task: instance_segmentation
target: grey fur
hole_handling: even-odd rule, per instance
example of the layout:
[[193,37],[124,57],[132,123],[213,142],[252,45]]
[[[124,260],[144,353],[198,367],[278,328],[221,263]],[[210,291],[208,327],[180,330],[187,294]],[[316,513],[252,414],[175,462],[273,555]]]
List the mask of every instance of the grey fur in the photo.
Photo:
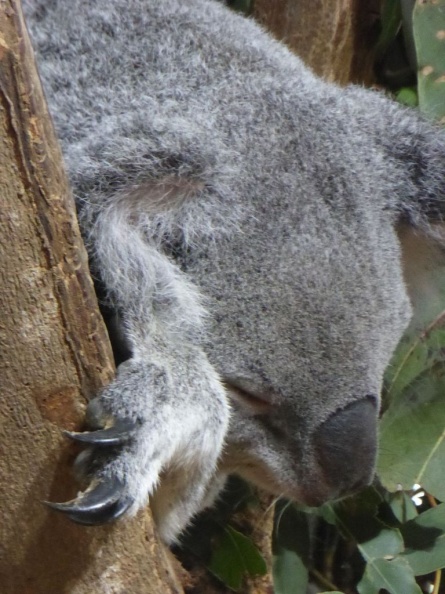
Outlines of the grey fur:
[[[255,24],[212,0],[110,0],[104,4],[83,0],[25,0],[25,7],[43,80],[77,200],[82,228],[94,270],[105,286],[107,305],[117,311],[133,358],[119,368],[117,378],[100,396],[101,404],[112,417],[134,419],[138,424],[137,438],[114,454],[90,453],[98,476],[118,476],[138,510],[150,494],[162,536],[172,542],[197,511],[212,500],[227,473],[237,472],[277,494],[315,503],[355,488],[347,468],[364,484],[371,478],[374,455],[375,423],[333,436],[331,452],[317,440],[329,420],[366,398],[378,403],[383,373],[411,315],[395,227],[399,222],[416,228],[424,235],[432,234],[431,222],[443,219],[445,133],[378,93],[355,87],[340,88],[316,78],[298,59]],[[326,478],[327,460],[344,461],[344,469],[336,484]]]

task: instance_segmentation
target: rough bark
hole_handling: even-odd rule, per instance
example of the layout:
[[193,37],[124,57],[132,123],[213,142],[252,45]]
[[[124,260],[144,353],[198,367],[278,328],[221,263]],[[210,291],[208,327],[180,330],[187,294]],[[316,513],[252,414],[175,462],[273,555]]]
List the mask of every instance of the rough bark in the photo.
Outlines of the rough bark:
[[0,379],[0,589],[3,594],[89,594],[93,593],[137,594],[182,592],[176,582],[165,551],[157,542],[148,512],[141,513],[136,519],[107,527],[91,529],[75,525],[45,508],[40,501],[45,499],[63,501],[75,494],[76,486],[68,471],[76,450],[61,437],[61,428],[78,429],[82,418],[85,401],[113,376],[112,355],[94,293],[58,146],[44,100],[18,1],[4,0],[0,3],[0,177],[1,199],[0,236],[1,277],[0,282]]
[[373,48],[375,44],[377,32],[376,24],[380,9],[380,0],[317,0],[307,1],[285,0],[254,0],[254,16],[301,57],[318,74],[329,80],[344,84],[351,82],[370,84],[374,81],[373,66]]

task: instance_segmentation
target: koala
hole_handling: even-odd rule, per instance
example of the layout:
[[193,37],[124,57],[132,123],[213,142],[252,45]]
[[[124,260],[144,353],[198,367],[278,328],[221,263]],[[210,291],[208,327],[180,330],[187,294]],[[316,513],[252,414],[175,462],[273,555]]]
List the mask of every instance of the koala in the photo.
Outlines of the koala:
[[379,93],[354,86],[342,88],[319,79],[294,55],[255,23],[214,0],[127,0],[92,3],[87,0],[26,0],[24,6],[44,85],[77,202],[80,223],[118,364],[116,379],[90,402],[87,413],[88,431],[69,434],[85,446],[78,463],[89,486],[72,502],[50,504],[80,524],[98,525],[135,512],[149,500],[161,535],[167,543],[175,542],[196,513],[213,502],[229,474],[237,474],[276,495],[314,506],[355,492],[373,480],[376,451],[376,433],[383,373],[412,315],[400,236],[440,245],[445,194],[445,131]]

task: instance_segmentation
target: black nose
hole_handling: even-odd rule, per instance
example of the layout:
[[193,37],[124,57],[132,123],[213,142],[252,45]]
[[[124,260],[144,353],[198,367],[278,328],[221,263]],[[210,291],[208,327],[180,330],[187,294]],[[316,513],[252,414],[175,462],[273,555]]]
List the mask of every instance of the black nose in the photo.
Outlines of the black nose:
[[357,490],[369,484],[373,478],[377,446],[377,406],[374,398],[365,398],[347,406],[335,413],[316,430],[314,438],[315,450],[326,481],[336,496],[343,495]]

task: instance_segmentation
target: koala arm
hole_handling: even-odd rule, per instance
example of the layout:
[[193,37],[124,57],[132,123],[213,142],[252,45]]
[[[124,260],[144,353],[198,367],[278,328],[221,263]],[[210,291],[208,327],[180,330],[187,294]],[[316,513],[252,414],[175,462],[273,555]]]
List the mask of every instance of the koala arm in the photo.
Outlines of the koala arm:
[[[96,431],[68,434],[73,438],[90,447],[80,455],[77,465],[82,475],[89,477],[91,486],[76,499],[65,504],[52,504],[53,508],[66,512],[73,521],[86,524],[98,524],[113,520],[127,511],[135,513],[151,497],[152,506],[162,538],[171,543],[194,514],[206,504],[209,492],[214,491],[215,469],[227,430],[229,413],[225,393],[217,375],[200,346],[199,340],[204,312],[198,292],[179,269],[161,250],[147,228],[154,209],[145,208],[146,218],[138,217],[141,198],[127,195],[99,202],[82,215],[96,219],[89,240],[94,245],[93,260],[108,290],[107,299],[112,308],[122,312],[123,331],[132,357],[119,366],[116,378],[101,394],[90,403],[87,418]],[[157,184],[156,189],[148,188],[144,200],[153,203],[165,194],[167,187]]]

